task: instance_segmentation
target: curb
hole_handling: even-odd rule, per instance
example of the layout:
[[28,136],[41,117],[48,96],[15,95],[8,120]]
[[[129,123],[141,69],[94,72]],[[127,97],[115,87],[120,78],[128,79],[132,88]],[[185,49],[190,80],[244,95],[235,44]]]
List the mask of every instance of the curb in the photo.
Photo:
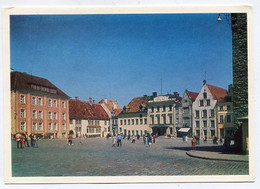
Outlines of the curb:
[[248,162],[246,163],[250,162],[246,160],[238,160],[226,159],[222,158],[224,159],[218,158],[205,157],[201,156],[193,155],[191,153],[187,152],[186,153],[187,155],[191,157],[202,159],[210,160],[225,161],[240,162]]

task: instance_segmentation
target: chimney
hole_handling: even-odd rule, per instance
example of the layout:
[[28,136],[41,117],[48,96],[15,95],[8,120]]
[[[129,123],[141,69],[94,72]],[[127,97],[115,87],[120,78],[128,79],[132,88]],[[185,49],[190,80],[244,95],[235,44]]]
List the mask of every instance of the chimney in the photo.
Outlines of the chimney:
[[144,95],[144,97],[147,97],[147,95]]
[[107,105],[108,102],[108,99],[105,98],[104,101]]
[[77,96],[75,96],[75,100],[79,100],[79,97]]
[[174,97],[179,97],[179,93],[178,92],[174,92]]
[[153,92],[152,95],[153,97],[157,97],[157,92]]
[[203,80],[203,85],[207,84],[206,83],[206,80]]
[[92,97],[89,97],[89,102],[92,103]]
[[228,91],[229,93],[233,93],[233,84],[229,84],[228,87]]

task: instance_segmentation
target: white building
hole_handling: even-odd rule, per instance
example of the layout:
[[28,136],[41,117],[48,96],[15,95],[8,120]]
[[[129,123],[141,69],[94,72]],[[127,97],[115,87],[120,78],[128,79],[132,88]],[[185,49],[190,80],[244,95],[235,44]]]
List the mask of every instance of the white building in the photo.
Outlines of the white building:
[[207,84],[205,80],[204,79],[203,84],[203,85],[196,99],[193,103],[193,135],[195,135],[199,137],[200,138],[206,138],[204,137],[211,138],[217,135],[217,113],[216,106],[217,102],[224,98],[227,94],[227,90],[218,87]]

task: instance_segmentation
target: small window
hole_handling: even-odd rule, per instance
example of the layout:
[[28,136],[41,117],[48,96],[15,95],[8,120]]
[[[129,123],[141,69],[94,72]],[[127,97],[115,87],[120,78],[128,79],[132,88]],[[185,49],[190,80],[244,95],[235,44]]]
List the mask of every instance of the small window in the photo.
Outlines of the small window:
[[57,101],[55,100],[53,100],[53,107],[57,107]]
[[138,119],[136,119],[136,125],[140,124],[138,123]]
[[52,119],[52,113],[50,112],[48,112],[48,118],[49,120]]
[[36,105],[36,97],[32,97],[32,105]]
[[199,128],[200,126],[200,122],[198,121],[196,121],[196,127]]
[[53,117],[54,120],[57,120],[57,114],[58,113],[54,112]]
[[123,120],[120,120],[120,125],[123,125]]
[[34,121],[32,129],[34,131],[38,130],[37,129],[37,125]]
[[219,119],[220,118],[219,122],[222,123],[224,123],[224,120],[223,115],[220,115]]
[[169,116],[170,124],[172,124],[173,123],[172,116]]
[[231,110],[231,106],[229,105],[227,105],[227,110],[230,111]]
[[213,120],[211,120],[211,127],[213,127],[214,129],[215,125],[215,121]]
[[50,122],[48,125],[48,130],[52,130],[52,124]]
[[62,108],[66,108],[64,107],[66,106],[64,100],[62,103]]
[[214,117],[215,116],[214,109],[212,109],[211,112],[211,117]]
[[26,96],[22,95],[20,97],[20,102],[21,104],[25,104],[25,97]]
[[64,122],[62,125],[62,130],[66,130],[66,124]]
[[199,118],[199,110],[196,110],[196,118]]
[[144,118],[144,124],[147,124],[147,120],[148,119]]
[[132,119],[132,125],[134,125],[134,119]]
[[231,115],[227,115],[227,123],[231,123],[232,122]]
[[210,100],[208,98],[207,102],[207,106],[210,106]]
[[42,123],[39,123],[38,126],[38,130],[42,131],[43,129]]
[[223,106],[219,106],[219,110],[222,111],[223,111]]
[[42,98],[39,97],[38,100],[38,105],[41,106],[42,106]]
[[66,114],[64,113],[62,113],[62,119],[65,120],[66,118]]
[[207,97],[207,93],[205,91],[203,94],[203,98],[206,99]]
[[128,119],[128,125],[130,125],[130,119]]
[[126,120],[124,120],[124,125],[126,125]]
[[25,111],[26,113],[25,109],[21,109],[20,112],[20,118],[25,118],[26,116],[26,115]]
[[57,130],[57,123],[54,123],[53,126],[53,130]]
[[37,118],[36,111],[37,110],[33,110],[32,113],[32,119],[36,119]]
[[144,124],[143,123],[143,119],[140,119],[140,125]]
[[20,130],[23,131],[27,130],[26,129],[26,125],[25,122],[21,122],[20,126]]
[[48,107],[52,107],[52,100],[50,99],[48,99]]
[[203,118],[206,118],[207,116],[207,110],[203,110]]
[[204,106],[204,101],[202,100],[200,100],[200,106]]
[[205,119],[203,122],[203,126],[206,127],[207,127],[207,121]]

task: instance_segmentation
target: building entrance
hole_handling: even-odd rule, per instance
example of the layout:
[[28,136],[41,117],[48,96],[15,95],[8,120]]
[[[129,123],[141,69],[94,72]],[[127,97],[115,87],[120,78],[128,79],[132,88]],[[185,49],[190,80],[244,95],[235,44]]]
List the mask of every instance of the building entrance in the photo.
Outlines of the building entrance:
[[152,130],[154,135],[158,134],[158,136],[165,136],[166,135],[166,131],[167,127],[153,127]]

